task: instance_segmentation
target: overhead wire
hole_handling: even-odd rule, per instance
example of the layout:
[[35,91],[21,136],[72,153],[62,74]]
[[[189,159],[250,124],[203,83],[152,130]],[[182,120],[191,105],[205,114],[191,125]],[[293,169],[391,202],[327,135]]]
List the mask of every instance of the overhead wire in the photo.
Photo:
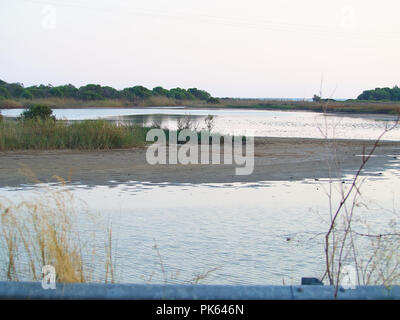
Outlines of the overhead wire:
[[[157,18],[194,22],[210,23],[225,26],[271,31],[277,31],[293,33],[301,33],[307,36],[332,37],[346,38],[350,37],[355,38],[363,37],[363,33],[351,30],[338,30],[335,28],[315,25],[299,24],[277,21],[267,20],[256,18],[252,20],[235,17],[227,17],[201,14],[199,13],[176,12],[141,8],[134,8],[113,4],[111,8],[97,5],[82,5],[82,2],[79,3],[68,1],[32,0],[20,0],[34,4],[61,6],[84,9],[92,11],[99,11],[114,14],[124,14],[142,16],[147,16]],[[376,36],[380,38],[395,38],[400,39],[400,33],[395,32],[379,33],[370,31],[369,36]]]

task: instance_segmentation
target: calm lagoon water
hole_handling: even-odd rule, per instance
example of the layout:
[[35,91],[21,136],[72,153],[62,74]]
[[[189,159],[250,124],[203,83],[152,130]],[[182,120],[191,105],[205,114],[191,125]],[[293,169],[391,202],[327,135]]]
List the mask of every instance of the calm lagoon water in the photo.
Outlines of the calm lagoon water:
[[[187,109],[183,107],[165,108],[140,108],[132,109],[122,108],[74,109],[54,109],[54,113],[58,119],[76,120],[95,119],[99,118],[113,120],[119,122],[128,122],[146,125],[157,123],[166,128],[176,129],[178,119],[190,115],[197,124],[198,129],[205,128],[204,119],[208,114],[215,115],[214,131],[223,134],[234,134],[246,130],[256,136],[281,137],[323,138],[322,129],[325,133],[325,128],[329,128],[326,132],[328,136],[340,139],[376,139],[382,131],[388,122],[395,120],[395,116],[385,115],[358,115],[334,114],[324,115],[320,113],[296,111],[281,111],[216,109]],[[387,134],[384,139],[400,141],[400,128]],[[2,110],[3,116],[18,116],[23,109]]]
[[[92,226],[86,220],[88,211],[112,222],[117,262],[117,280],[121,282],[141,283],[145,282],[158,283],[164,282],[158,252],[162,258],[166,273],[170,282],[182,283],[191,279],[197,274],[216,268],[203,282],[217,284],[298,284],[302,276],[321,277],[324,266],[322,233],[327,230],[328,198],[325,192],[329,181],[305,181],[216,184],[158,184],[135,181],[125,184],[112,183],[108,186],[52,185],[21,186],[17,188],[0,188],[0,196],[17,202],[43,196],[55,190],[65,190],[79,200],[76,209],[82,222],[80,230],[84,236]],[[163,127],[174,128],[178,119],[189,114],[196,120],[200,129],[207,114],[215,115],[215,131],[222,133],[233,133],[237,130],[253,130],[256,136],[322,138],[319,128],[324,127],[326,120],[330,137],[343,138],[374,139],[379,135],[387,122],[394,119],[389,116],[360,116],[324,115],[311,112],[264,111],[248,110],[198,110],[178,108],[145,108],[137,109],[54,109],[55,117],[71,120],[94,119],[98,118],[149,125],[154,122],[161,123]],[[374,228],[383,228],[399,206],[399,196],[400,188],[398,155],[390,155],[392,167],[381,174],[371,172],[363,186],[363,206],[357,207],[357,212],[370,221]],[[352,171],[342,182],[337,182],[334,197],[337,201],[340,188],[348,186]],[[400,140],[400,130],[395,130],[385,137],[389,140]],[[20,114],[21,110],[2,110],[4,116],[15,116]],[[102,247],[105,243],[103,238],[96,246]],[[98,265],[104,265],[99,255]],[[153,248],[156,242],[160,252]]]
[[[327,181],[304,180],[306,181],[215,184],[158,184],[133,181],[126,184],[113,183],[109,186],[90,187],[82,185],[60,186],[56,184],[50,185],[22,186],[18,188],[0,188],[0,195],[16,202],[44,196],[55,190],[63,190],[73,195],[78,204],[76,209],[82,220],[80,231],[84,236],[92,226],[84,222],[89,212],[111,222],[113,227],[115,256],[117,260],[117,280],[122,282],[139,283],[163,283],[163,279],[158,254],[153,246],[156,242],[170,283],[183,283],[191,279],[197,274],[216,268],[202,283],[223,284],[298,284],[302,276],[320,277],[323,273],[323,239],[321,233],[327,230],[326,220],[328,215]],[[382,230],[388,221],[395,216],[395,210],[399,205],[400,182],[398,169],[400,160],[392,160],[392,168],[380,175],[372,173],[367,177],[362,189],[364,206],[357,207],[357,214],[368,219],[376,230]],[[334,203],[338,203],[339,188],[349,186],[351,175],[335,184]],[[101,247],[105,243],[102,238],[97,245]],[[104,265],[99,256],[98,266]]]

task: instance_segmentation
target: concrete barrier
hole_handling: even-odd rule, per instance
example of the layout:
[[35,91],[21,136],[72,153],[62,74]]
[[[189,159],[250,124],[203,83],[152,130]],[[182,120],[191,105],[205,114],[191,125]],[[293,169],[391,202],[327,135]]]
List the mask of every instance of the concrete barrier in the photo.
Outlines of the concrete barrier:
[[[163,299],[172,300],[330,300],[334,299],[334,286],[247,286],[225,285],[167,285],[125,284],[98,284],[94,283],[82,284],[69,284],[57,283],[55,290],[50,289],[44,290],[39,282],[0,282],[0,299],[32,299],[40,300],[45,299],[68,300],[73,299],[130,300],[159,300]],[[385,299],[394,300],[400,300],[400,286],[395,286],[388,288],[381,286],[359,286],[355,289],[339,289],[337,299],[342,300],[381,300]]]

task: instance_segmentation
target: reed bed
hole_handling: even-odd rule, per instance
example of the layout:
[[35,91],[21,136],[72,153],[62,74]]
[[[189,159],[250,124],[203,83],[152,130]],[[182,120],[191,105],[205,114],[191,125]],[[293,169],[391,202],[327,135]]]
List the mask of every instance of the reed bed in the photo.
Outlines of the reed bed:
[[66,149],[95,150],[141,147],[145,145],[146,134],[149,129],[133,125],[120,125],[103,120],[88,120],[80,122],[69,123],[64,121],[42,120],[35,119],[22,121],[4,120],[0,122],[0,151],[23,150],[43,150]]

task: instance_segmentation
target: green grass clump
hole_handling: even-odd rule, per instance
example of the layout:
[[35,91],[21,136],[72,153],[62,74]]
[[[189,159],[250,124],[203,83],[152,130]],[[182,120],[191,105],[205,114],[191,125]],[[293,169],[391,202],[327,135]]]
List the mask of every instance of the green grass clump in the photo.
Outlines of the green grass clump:
[[63,121],[55,121],[51,119],[28,120],[20,121],[5,120],[0,123],[0,151],[19,150],[40,150],[71,149],[90,150],[111,149],[141,147],[145,145],[146,132],[150,129],[132,125],[120,125],[102,120],[88,120],[69,124]]

